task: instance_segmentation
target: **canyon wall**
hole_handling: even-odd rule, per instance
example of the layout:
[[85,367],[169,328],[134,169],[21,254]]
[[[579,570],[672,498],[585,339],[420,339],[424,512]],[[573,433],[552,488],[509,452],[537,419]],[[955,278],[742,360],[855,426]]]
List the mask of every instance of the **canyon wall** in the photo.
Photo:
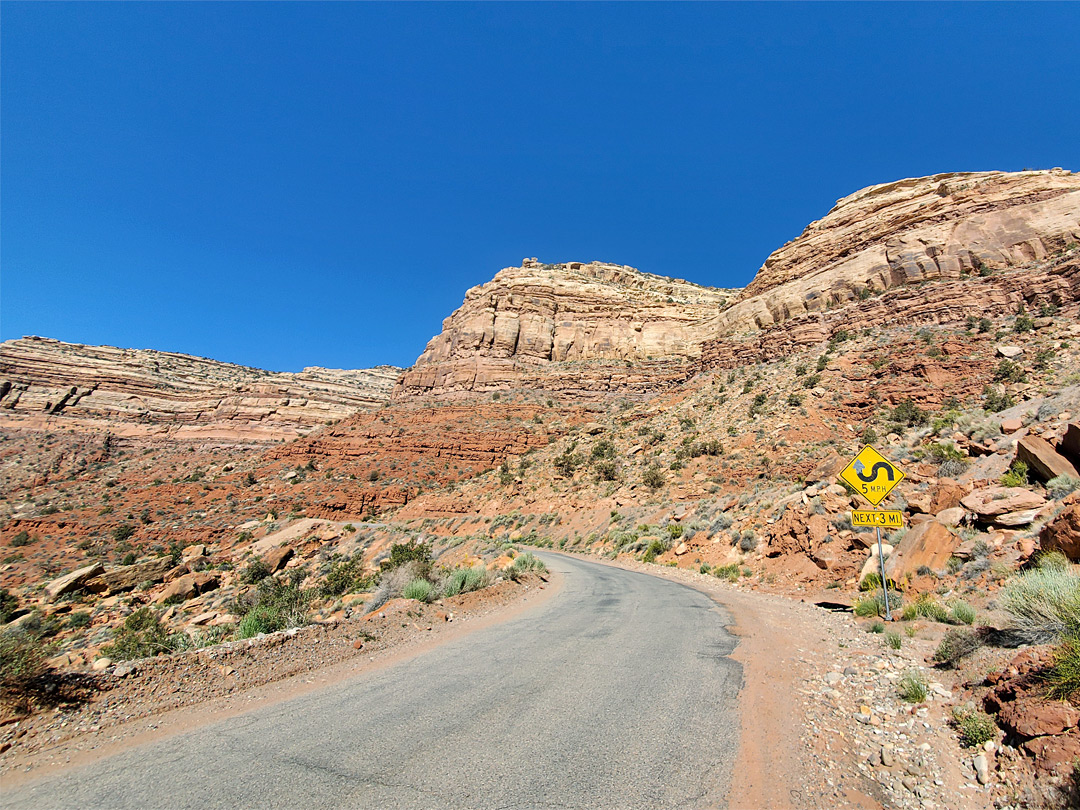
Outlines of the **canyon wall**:
[[37,336],[0,343],[0,424],[19,424],[31,427],[109,429],[121,435],[260,442],[292,439],[322,425],[383,404],[401,370],[387,366],[364,370],[337,370],[312,367],[297,373],[276,373],[176,353],[71,344]]

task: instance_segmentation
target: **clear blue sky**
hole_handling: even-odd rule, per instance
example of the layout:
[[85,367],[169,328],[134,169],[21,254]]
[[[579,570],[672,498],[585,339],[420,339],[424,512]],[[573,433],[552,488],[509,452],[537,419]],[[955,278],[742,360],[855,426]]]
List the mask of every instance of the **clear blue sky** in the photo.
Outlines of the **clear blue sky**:
[[760,4],[106,4],[2,3],[0,206],[0,338],[38,334],[70,341],[175,350],[272,369],[411,364],[469,288],[528,255],[553,261],[602,259],[715,286],[744,286],[769,253],[828,211],[836,199],[868,184],[945,171],[1080,166],[1080,7],[1074,4]]

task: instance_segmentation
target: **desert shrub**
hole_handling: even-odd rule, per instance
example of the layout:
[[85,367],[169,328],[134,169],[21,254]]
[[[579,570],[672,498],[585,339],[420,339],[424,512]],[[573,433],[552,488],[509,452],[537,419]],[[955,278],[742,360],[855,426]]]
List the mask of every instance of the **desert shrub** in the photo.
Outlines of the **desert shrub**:
[[50,669],[46,662],[47,648],[38,635],[19,629],[5,629],[0,632],[0,694],[4,703],[19,701]]
[[602,481],[615,481],[617,478],[617,466],[615,462],[611,460],[599,460],[594,463],[593,467],[598,479]]
[[713,520],[709,527],[710,533],[715,533],[730,528],[733,523],[733,519],[725,512],[720,512]]
[[1013,331],[1016,333],[1021,333],[1030,332],[1034,327],[1034,321],[1025,311],[1021,311],[1017,316],[1013,326]]
[[950,620],[957,624],[972,625],[976,617],[976,612],[968,603],[958,600],[950,604],[949,616]]
[[928,693],[928,685],[922,673],[916,670],[908,670],[901,678],[897,686],[899,695],[902,700],[912,703],[920,703],[926,700]]
[[37,538],[32,536],[27,531],[22,530],[13,537],[9,545],[13,547],[23,547],[30,544]]
[[390,599],[401,595],[405,586],[414,579],[419,578],[417,572],[418,564],[414,562],[404,564],[398,567],[385,571],[380,575],[378,587],[371,600],[366,607],[369,610],[374,610],[380,607]]
[[369,589],[374,583],[374,577],[364,571],[362,554],[358,553],[349,558],[333,561],[329,570],[320,588],[320,594],[325,597],[338,596],[348,593],[355,593]]
[[1000,477],[1000,482],[1002,486],[1011,487],[1022,487],[1028,485],[1028,467],[1026,463],[1020,460],[1015,460],[1011,465],[1008,471]]
[[590,455],[590,460],[595,461],[602,459],[614,459],[616,456],[616,450],[614,445],[609,439],[602,439],[593,445]]
[[983,646],[983,642],[977,633],[967,628],[953,628],[948,630],[932,656],[932,662],[954,669],[958,662]]
[[1068,571],[1070,564],[1068,559],[1062,551],[1056,549],[1044,551],[1038,555],[1036,567],[1041,570],[1060,571]]
[[1010,614],[1015,628],[1029,643],[1047,643],[1069,636],[1080,636],[1080,576],[1067,568],[1061,569],[1049,564],[1041,565],[1012,579],[1002,588],[998,602],[1004,610]]
[[731,582],[736,582],[740,576],[740,570],[737,563],[733,563],[725,566],[717,566],[713,572],[716,577],[726,579]]
[[259,582],[257,588],[244,594],[233,603],[232,611],[242,618],[237,632],[240,638],[248,638],[261,633],[266,633],[306,624],[308,620],[307,609],[313,593],[300,589],[296,583],[284,583],[272,577],[268,577]]
[[127,660],[148,657],[181,649],[187,645],[187,636],[182,633],[170,633],[160,622],[158,614],[148,607],[143,607],[126,617],[123,624],[114,630],[113,641],[101,648],[102,654],[114,660]]
[[665,480],[663,472],[655,464],[644,471],[642,478],[643,483],[651,489],[656,490],[663,486]]
[[78,611],[70,614],[67,622],[67,626],[72,629],[83,629],[91,624],[91,613],[84,611]]
[[553,465],[556,471],[563,477],[571,477],[576,469],[582,464],[583,460],[581,455],[573,452],[572,449],[568,449],[553,460]]
[[659,554],[663,553],[668,549],[660,539],[652,539],[642,557],[642,562],[653,562]]
[[752,417],[761,412],[768,400],[768,396],[764,393],[760,393],[755,396],[747,414]]
[[742,552],[751,552],[757,547],[758,543],[756,536],[752,530],[748,529],[744,530],[739,541],[739,547]]
[[991,319],[984,317],[978,320],[978,332],[983,333],[989,332],[993,325]]
[[1046,485],[1046,489],[1053,499],[1061,499],[1080,488],[1080,479],[1074,477],[1067,474],[1063,474],[1050,479]]
[[244,584],[255,584],[270,576],[270,570],[267,564],[263,560],[256,558],[243,569],[240,574],[240,581]]
[[512,564],[506,568],[506,572],[509,577],[515,581],[524,574],[531,571],[538,573],[542,573],[547,571],[546,565],[537,557],[530,552],[526,552],[517,556]]
[[889,631],[885,633],[885,642],[886,646],[892,649],[897,650],[901,649],[902,643],[902,639],[898,632]]
[[953,712],[953,721],[957,729],[961,744],[965,747],[976,748],[995,738],[997,733],[997,726],[989,716],[970,707],[957,707]]
[[928,414],[924,411],[918,408],[911,399],[906,399],[901,402],[892,409],[890,416],[892,421],[908,426],[922,425],[928,422],[929,418]]
[[[884,597],[880,590],[857,600],[853,610],[857,617],[883,616],[885,612]],[[889,604],[891,612],[901,612],[903,607],[903,599],[899,592],[890,590],[888,594]]]
[[432,555],[432,548],[430,544],[414,540],[410,540],[404,543],[392,544],[389,557],[381,562],[381,571],[389,571],[411,563],[415,565],[417,577],[426,578],[430,571]]
[[407,599],[411,599],[423,602],[427,602],[432,597],[433,586],[427,579],[417,578],[408,582],[402,591],[402,596]]
[[6,589],[0,589],[0,624],[6,624],[14,618],[18,608],[18,598]]
[[112,533],[113,540],[116,542],[122,542],[130,538],[134,533],[134,527],[129,524],[122,524],[115,528]]
[[956,446],[948,442],[934,442],[925,449],[925,458],[934,463],[940,463],[948,461],[965,461],[966,457]]
[[1073,636],[1064,640],[1054,651],[1052,662],[1046,676],[1049,686],[1048,693],[1050,697],[1068,700],[1080,692],[1080,636]]
[[1010,382],[1019,383],[1026,382],[1027,378],[1026,373],[1021,365],[1011,360],[1003,359],[996,368],[994,375],[994,380],[1001,382]]
[[879,621],[874,621],[868,626],[867,631],[873,634],[882,634],[885,630],[885,626],[883,622]]
[[998,413],[1014,406],[1016,403],[1015,399],[1003,389],[996,386],[989,385],[984,388],[984,396],[983,409],[990,413]]

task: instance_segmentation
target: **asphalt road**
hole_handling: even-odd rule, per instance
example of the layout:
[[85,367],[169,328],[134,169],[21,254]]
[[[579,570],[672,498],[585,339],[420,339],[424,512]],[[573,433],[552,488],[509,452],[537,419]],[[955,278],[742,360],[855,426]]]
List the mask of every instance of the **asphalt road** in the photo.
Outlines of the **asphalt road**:
[[6,808],[363,808],[470,809],[491,808],[701,808],[722,806],[738,744],[737,698],[742,668],[727,657],[734,646],[723,610],[701,593],[669,581],[548,553],[542,557],[565,578],[561,593],[508,621],[458,638],[418,656],[295,699],[121,753],[41,782],[0,792],[0,805]]

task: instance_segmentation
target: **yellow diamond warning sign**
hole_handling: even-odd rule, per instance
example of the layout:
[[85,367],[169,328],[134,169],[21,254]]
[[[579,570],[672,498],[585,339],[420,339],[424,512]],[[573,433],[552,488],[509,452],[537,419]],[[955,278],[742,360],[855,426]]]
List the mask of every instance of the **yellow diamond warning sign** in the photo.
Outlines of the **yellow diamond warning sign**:
[[881,503],[899,482],[905,477],[903,472],[872,447],[867,444],[840,474],[840,479],[852,486],[869,502],[875,506]]

